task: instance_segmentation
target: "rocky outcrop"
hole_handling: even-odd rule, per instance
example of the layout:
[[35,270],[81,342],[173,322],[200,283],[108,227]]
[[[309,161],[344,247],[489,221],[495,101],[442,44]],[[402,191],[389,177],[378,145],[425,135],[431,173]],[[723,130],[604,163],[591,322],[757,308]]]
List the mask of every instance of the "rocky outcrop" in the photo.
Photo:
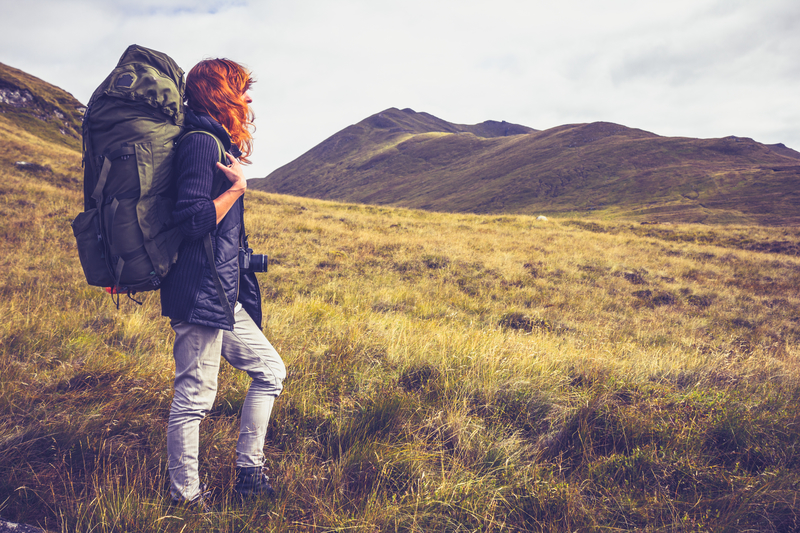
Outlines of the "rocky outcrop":
[[[0,87],[0,103],[16,109],[26,111],[36,118],[45,122],[51,123],[55,122],[59,123],[59,132],[63,135],[69,136],[75,138],[80,138],[80,132],[76,130],[74,123],[70,121],[66,114],[60,111],[57,107],[50,105],[46,102],[39,101],[29,90],[11,86],[3,83]],[[75,110],[82,117],[86,109],[84,106],[77,106]],[[4,108],[0,105],[0,112],[6,113]]]
[[0,86],[0,103],[10,105],[14,107],[28,107],[33,104],[34,98],[32,94],[28,91],[17,88]]

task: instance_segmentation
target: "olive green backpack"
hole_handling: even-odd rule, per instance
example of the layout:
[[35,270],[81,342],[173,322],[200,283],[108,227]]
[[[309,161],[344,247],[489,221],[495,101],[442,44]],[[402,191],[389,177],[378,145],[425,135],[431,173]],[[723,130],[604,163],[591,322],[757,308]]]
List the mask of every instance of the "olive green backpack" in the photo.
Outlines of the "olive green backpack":
[[183,132],[184,114],[184,73],[172,59],[165,54],[132,44],[123,54],[117,66],[91,96],[83,122],[84,208],[72,223],[81,263],[89,285],[111,288],[112,294],[128,294],[157,289],[176,259],[183,236],[171,221],[175,194],[173,155],[175,147]]

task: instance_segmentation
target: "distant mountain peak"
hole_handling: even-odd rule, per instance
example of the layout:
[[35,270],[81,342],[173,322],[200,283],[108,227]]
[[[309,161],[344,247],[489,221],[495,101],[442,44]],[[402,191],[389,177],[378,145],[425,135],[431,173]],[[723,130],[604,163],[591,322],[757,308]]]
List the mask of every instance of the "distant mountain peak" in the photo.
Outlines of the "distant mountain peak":
[[455,124],[413,109],[388,108],[336,133],[302,156],[261,179],[250,180],[254,189],[316,198],[446,211],[482,213],[605,213],[656,221],[726,222],[780,224],[800,224],[800,154],[781,145],[766,146],[748,138],[731,136],[721,139],[671,138],[609,122],[564,125],[541,131],[503,121],[489,120],[473,125]]
[[445,121],[425,112],[417,112],[410,108],[401,109],[389,108],[363,120],[355,125],[377,129],[386,130],[390,133],[430,133],[434,132],[449,133],[471,133],[477,136],[486,138],[525,134],[538,131],[528,127],[501,121],[488,120],[479,124],[471,125],[456,124]]

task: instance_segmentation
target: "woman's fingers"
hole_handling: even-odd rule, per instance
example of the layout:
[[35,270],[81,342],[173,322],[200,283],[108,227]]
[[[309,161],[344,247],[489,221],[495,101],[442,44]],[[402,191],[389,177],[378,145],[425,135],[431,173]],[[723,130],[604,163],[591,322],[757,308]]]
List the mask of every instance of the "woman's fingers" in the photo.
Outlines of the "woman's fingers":
[[231,162],[229,166],[225,166],[220,162],[216,163],[218,169],[222,170],[231,183],[235,183],[240,180],[244,181],[246,179],[242,168],[237,159],[227,152],[226,155]]

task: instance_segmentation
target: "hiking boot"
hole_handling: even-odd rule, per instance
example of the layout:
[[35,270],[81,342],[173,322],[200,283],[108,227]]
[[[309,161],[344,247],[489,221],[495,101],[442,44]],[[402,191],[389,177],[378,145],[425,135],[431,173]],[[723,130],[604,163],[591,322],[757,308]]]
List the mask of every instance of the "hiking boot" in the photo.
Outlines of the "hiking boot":
[[206,486],[202,484],[200,494],[192,500],[179,499],[173,498],[171,502],[173,506],[180,507],[194,512],[203,513],[211,513],[212,509],[208,500],[212,492],[206,490]]
[[266,476],[262,467],[236,467],[236,483],[234,490],[238,493],[240,497],[245,498],[261,495],[266,495],[273,498],[275,491],[269,482],[269,478]]

